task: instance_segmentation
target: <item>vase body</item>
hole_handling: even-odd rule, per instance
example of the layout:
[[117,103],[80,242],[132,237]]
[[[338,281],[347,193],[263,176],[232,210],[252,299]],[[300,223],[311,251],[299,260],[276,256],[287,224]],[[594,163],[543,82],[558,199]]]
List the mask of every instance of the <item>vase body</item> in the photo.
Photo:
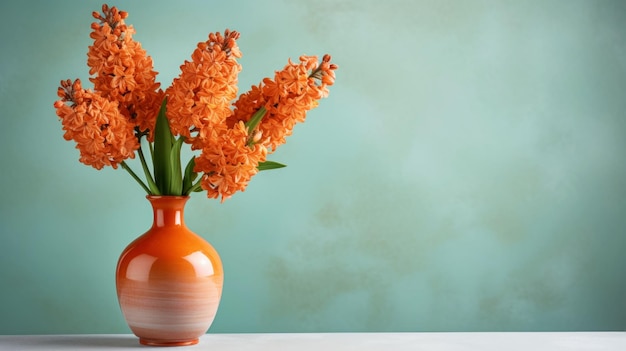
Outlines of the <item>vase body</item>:
[[119,304],[127,323],[134,334],[139,337],[140,343],[146,345],[171,346],[192,345],[198,343],[199,337],[207,331],[214,320],[220,301],[223,283],[223,270],[220,258],[214,248],[202,238],[187,228],[184,222],[184,207],[189,197],[181,196],[148,196],[154,212],[153,223],[150,229],[127,246],[118,259],[116,274],[116,285]]

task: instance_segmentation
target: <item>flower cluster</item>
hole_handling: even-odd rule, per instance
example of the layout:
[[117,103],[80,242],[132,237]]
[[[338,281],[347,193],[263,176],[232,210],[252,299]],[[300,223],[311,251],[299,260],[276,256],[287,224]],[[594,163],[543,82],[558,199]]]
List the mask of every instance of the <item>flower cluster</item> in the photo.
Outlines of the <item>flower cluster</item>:
[[[116,168],[119,163],[128,158],[134,158],[135,152],[139,147],[139,143],[134,133],[133,126],[121,115],[117,101],[109,101],[98,94],[82,88],[80,80],[70,81],[71,80],[62,81],[57,93],[62,99],[53,104],[62,123],[65,139],[75,141],[80,152],[80,162],[92,166],[97,169],[101,169],[105,166]],[[70,103],[69,107],[66,103]]]
[[90,68],[89,73],[95,76],[90,79],[94,86],[94,90],[100,93],[104,98],[114,101],[118,101],[120,112],[141,131],[148,131],[153,129],[162,98],[164,93],[159,89],[160,83],[156,82],[157,73],[153,68],[153,62],[139,42],[133,40],[132,36],[135,32],[134,28],[125,24],[124,19],[128,16],[128,12],[118,11],[116,7],[109,8],[106,4],[102,6],[103,15],[93,11],[93,17],[99,20],[99,23],[92,23],[92,32],[90,36],[94,41],[93,45],[89,46],[87,63]]
[[[334,84],[336,66],[326,54],[319,63],[317,56],[301,56],[298,64],[291,61],[281,70],[276,71],[273,79],[267,78],[238,97],[237,80],[242,67],[237,61],[242,55],[236,42],[240,35],[237,31],[211,32],[206,41],[198,43],[189,60],[183,63],[180,74],[164,92],[157,81],[152,60],[138,42],[133,40],[134,28],[123,22],[129,14],[104,4],[101,13],[94,12],[93,17],[100,21],[91,25],[93,45],[89,46],[87,61],[94,91],[84,89],[79,79],[62,81],[57,93],[60,98],[54,105],[63,125],[65,139],[75,141],[80,153],[80,162],[98,168],[122,165],[149,195],[188,195],[194,191],[206,190],[208,197],[226,199],[238,191],[244,191],[252,177],[261,170],[284,166],[266,159],[267,154],[274,152],[292,132],[295,125],[304,121],[308,111],[316,107],[321,99],[328,96],[328,87]],[[180,166],[180,148],[184,142],[197,152],[184,169]],[[135,157],[137,151],[145,176],[145,184],[124,161]],[[150,149],[154,171],[150,171],[142,149],[142,140],[145,136]]]
[[167,116],[173,133],[185,137],[187,142],[192,144],[194,149],[200,149],[204,143],[209,131],[222,125],[227,117],[232,113],[230,109],[231,101],[237,97],[238,88],[237,81],[241,66],[237,61],[242,55],[236,43],[239,36],[239,32],[226,30],[224,34],[216,33],[211,33],[207,41],[198,44],[191,57],[192,61],[186,61],[181,67],[181,73],[166,91],[168,102]]
[[305,121],[306,113],[317,106],[320,99],[328,95],[328,87],[334,83],[335,77],[334,70],[338,67],[330,62],[330,55],[325,55],[319,65],[317,56],[301,56],[299,65],[290,61],[282,70],[276,72],[274,79],[266,78],[258,86],[254,86],[250,91],[242,95],[234,104],[235,108],[234,113],[228,120],[231,125],[241,120],[249,121],[257,110],[262,107],[268,112],[258,126],[258,133],[262,135],[261,143],[272,151],[285,142],[285,137],[290,136],[295,125]]
[[195,164],[195,171],[204,173],[201,183],[202,188],[206,190],[208,198],[215,198],[222,197],[222,201],[230,197],[237,191],[244,191],[252,176],[257,173],[259,164],[265,160],[267,150],[262,144],[249,143],[249,133],[248,128],[242,121],[230,128],[219,128],[208,138],[200,156],[196,157]]

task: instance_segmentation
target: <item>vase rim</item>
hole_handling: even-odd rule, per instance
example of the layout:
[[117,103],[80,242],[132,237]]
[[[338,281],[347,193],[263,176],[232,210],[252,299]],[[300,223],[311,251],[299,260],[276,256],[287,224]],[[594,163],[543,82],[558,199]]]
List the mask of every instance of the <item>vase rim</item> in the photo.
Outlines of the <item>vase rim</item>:
[[171,199],[188,199],[191,197],[188,195],[146,195],[146,197],[148,200],[153,199],[160,199],[164,198]]

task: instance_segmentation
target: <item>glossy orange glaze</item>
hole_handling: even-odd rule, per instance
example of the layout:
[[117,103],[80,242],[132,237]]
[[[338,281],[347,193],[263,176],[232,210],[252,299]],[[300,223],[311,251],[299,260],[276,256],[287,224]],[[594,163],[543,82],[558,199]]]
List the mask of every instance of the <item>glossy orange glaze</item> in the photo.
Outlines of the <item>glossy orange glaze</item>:
[[177,196],[147,196],[153,207],[154,215],[153,227],[128,245],[119,258],[116,274],[117,293],[121,309],[130,328],[140,339],[140,343],[147,345],[172,346],[192,345],[198,343],[198,338],[208,330],[216,314],[221,296],[223,281],[223,269],[220,258],[214,248],[201,237],[189,230],[184,223],[184,207],[189,197]]

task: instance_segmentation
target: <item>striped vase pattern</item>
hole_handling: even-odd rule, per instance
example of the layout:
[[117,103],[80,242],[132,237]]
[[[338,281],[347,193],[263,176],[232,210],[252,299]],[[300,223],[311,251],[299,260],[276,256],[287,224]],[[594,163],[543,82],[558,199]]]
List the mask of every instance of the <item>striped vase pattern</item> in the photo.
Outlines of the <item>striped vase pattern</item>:
[[153,207],[154,219],[151,229],[127,246],[120,256],[117,267],[116,276],[117,295],[124,318],[132,331],[143,345],[176,346],[197,344],[200,336],[207,332],[215,317],[221,297],[223,282],[223,268],[219,256],[213,247],[201,237],[189,230],[184,223],[184,207],[188,197],[180,196],[147,196]]

